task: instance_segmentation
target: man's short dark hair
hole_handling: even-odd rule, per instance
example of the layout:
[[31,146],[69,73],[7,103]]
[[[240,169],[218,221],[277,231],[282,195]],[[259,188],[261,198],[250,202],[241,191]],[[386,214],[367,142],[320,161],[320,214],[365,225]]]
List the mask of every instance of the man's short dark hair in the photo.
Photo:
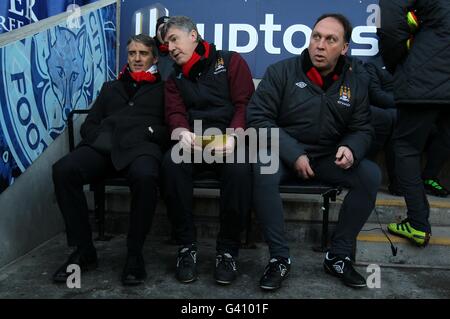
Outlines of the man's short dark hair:
[[151,54],[152,52],[153,57],[158,57],[158,49],[155,40],[151,37],[145,34],[141,34],[137,35],[134,35],[129,38],[127,42],[127,47],[129,46],[131,42],[137,42],[142,44],[151,49]]
[[352,26],[350,22],[344,15],[336,13],[327,13],[322,15],[315,21],[314,27],[322,20],[329,17],[336,19],[343,26],[344,32],[344,40],[348,43],[350,43],[352,31]]
[[192,19],[186,16],[173,16],[169,18],[169,19],[164,25],[162,28],[161,32],[161,36],[164,41],[166,39],[164,39],[168,31],[171,27],[174,27],[183,30],[188,33],[192,31],[193,30],[195,30],[197,34],[197,42],[203,41],[202,40],[202,38],[198,31],[196,24],[194,23]]

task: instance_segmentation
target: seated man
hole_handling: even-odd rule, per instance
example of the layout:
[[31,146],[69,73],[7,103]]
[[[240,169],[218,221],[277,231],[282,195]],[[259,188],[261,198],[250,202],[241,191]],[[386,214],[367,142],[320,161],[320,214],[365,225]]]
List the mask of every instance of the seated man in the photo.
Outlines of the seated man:
[[[196,231],[193,218],[193,176],[205,171],[214,171],[218,177],[221,185],[220,212],[220,229],[217,239],[216,252],[216,266],[214,276],[217,283],[229,285],[237,276],[236,260],[240,243],[240,235],[245,225],[246,215],[250,211],[251,199],[251,165],[247,162],[242,163],[225,161],[207,162],[200,153],[200,161],[177,161],[172,154],[182,151],[195,157],[201,150],[202,143],[199,139],[208,130],[214,129],[224,135],[229,129],[245,128],[245,109],[254,89],[251,73],[245,61],[238,53],[219,50],[201,38],[193,21],[189,17],[175,16],[166,22],[162,31],[163,37],[169,48],[169,53],[175,62],[174,71],[165,84],[166,120],[172,133],[172,137],[179,141],[171,151],[167,152],[163,160],[162,171],[163,194],[167,207],[169,218],[173,224],[176,240],[181,246],[178,251],[176,277],[181,283],[188,283],[197,279],[197,246]],[[226,135],[226,142],[212,148],[216,155],[227,158],[235,156],[236,137]],[[195,132],[194,120],[201,123],[202,128],[200,132]]]
[[[339,14],[327,14],[318,18],[312,32],[308,49],[299,56],[279,62],[269,67],[248,106],[247,123],[250,128],[270,128],[270,135],[278,128],[280,168],[275,174],[262,174],[260,169],[263,164],[258,162],[254,169],[254,205],[270,254],[270,260],[260,281],[260,287],[265,290],[274,290],[280,288],[283,280],[288,276],[291,266],[289,248],[284,232],[283,208],[279,190],[279,183],[288,179],[307,179],[316,178],[327,183],[344,186],[349,189],[341,207],[339,218],[331,243],[331,248],[326,254],[323,265],[326,272],[342,279],[345,285],[357,288],[366,286],[366,280],[353,268],[351,258],[357,236],[373,210],[381,177],[378,165],[364,158],[373,138],[373,129],[370,124],[370,112],[366,82],[359,79],[345,55],[348,49],[352,28],[347,18]],[[271,144],[272,156],[278,155],[276,145]]]
[[118,79],[104,84],[94,104],[81,128],[82,141],[75,150],[58,161],[53,167],[53,177],[57,201],[65,221],[68,244],[77,248],[53,276],[54,282],[65,282],[70,274],[65,270],[69,264],[78,264],[83,271],[97,267],[97,258],[88,218],[88,209],[82,185],[100,180],[109,175],[114,174],[125,177],[129,183],[132,195],[129,228],[127,240],[128,253],[122,276],[122,284],[129,285],[142,283],[147,278],[142,251],[146,236],[150,228],[157,201],[157,187],[160,164],[163,153],[162,147],[168,142],[167,130],[164,124],[164,87],[156,68],[157,48],[153,39],[143,34],[130,37],[127,44],[128,56],[128,63],[120,74]]

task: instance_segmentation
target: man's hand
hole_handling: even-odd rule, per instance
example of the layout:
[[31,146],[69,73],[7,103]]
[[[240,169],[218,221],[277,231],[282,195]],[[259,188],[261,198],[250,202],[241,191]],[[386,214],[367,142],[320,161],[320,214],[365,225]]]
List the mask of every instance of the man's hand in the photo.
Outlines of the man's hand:
[[294,165],[294,167],[298,174],[300,178],[306,179],[313,178],[315,175],[309,163],[309,159],[306,155],[302,155],[297,158],[297,159]]
[[179,142],[182,148],[187,151],[190,152],[193,150],[197,151],[198,150],[202,150],[201,146],[198,146],[195,142],[195,134],[187,130],[183,130],[179,135]]
[[344,146],[340,146],[336,154],[336,159],[335,164],[339,167],[343,169],[348,169],[352,166],[354,162],[354,158],[352,152],[348,147]]

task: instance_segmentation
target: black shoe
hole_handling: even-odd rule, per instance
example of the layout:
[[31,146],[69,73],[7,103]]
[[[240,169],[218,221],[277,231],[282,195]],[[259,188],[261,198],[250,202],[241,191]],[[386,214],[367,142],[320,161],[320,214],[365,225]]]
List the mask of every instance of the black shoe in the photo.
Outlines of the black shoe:
[[128,254],[125,265],[122,273],[121,280],[123,285],[138,285],[143,283],[147,277],[146,269],[145,268],[145,263],[142,254]]
[[427,194],[440,197],[446,197],[449,195],[449,191],[440,183],[438,179],[434,178],[436,179],[424,179],[423,181],[425,190]]
[[229,284],[236,279],[237,275],[237,267],[234,259],[232,255],[228,253],[222,253],[216,255],[216,265],[214,275],[216,282],[220,284]]
[[66,283],[67,279],[72,273],[67,272],[67,267],[72,264],[77,264],[82,272],[96,269],[98,266],[98,261],[96,251],[94,247],[87,249],[82,249],[78,248],[70,255],[68,259],[54,274],[52,278],[54,282],[59,283]]
[[197,279],[196,258],[197,251],[194,245],[180,248],[178,252],[176,270],[176,277],[180,282],[185,283],[189,283],[194,281]]
[[265,268],[264,274],[260,280],[260,288],[267,290],[275,290],[280,288],[283,280],[288,276],[291,267],[289,259],[282,258],[281,256],[277,258],[272,258],[269,263]]
[[341,279],[345,285],[355,288],[362,288],[367,286],[365,278],[360,275],[353,267],[351,259],[348,257],[342,258],[338,256],[332,257],[330,253],[327,251],[323,265],[325,272]]

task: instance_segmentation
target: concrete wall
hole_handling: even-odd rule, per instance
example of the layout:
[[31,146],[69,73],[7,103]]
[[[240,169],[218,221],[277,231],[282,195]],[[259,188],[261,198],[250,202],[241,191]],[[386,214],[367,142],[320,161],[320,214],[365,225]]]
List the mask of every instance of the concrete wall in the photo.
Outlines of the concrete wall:
[[59,136],[35,162],[16,180],[14,184],[5,190],[0,197],[0,267],[19,257],[55,235],[63,230],[63,224],[61,215],[56,204],[51,175],[51,167],[54,162],[68,152],[67,133]]

